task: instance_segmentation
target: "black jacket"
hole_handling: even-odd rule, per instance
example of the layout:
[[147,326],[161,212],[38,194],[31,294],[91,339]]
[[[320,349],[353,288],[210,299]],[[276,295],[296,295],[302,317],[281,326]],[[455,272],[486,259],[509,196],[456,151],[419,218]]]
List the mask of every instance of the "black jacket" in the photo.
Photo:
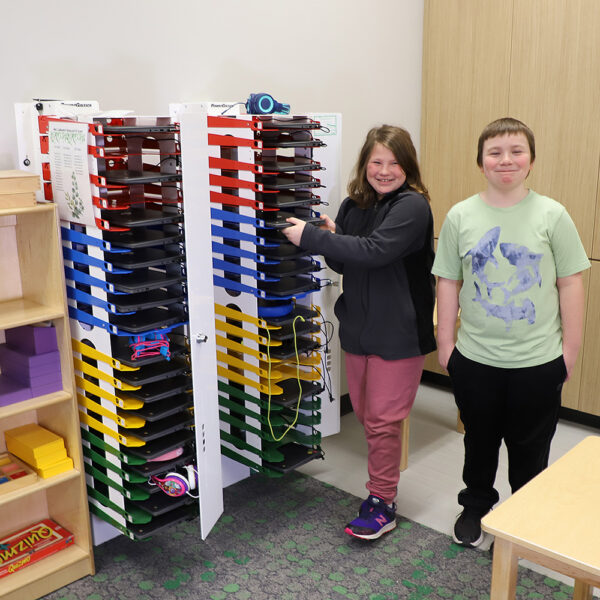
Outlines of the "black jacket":
[[349,197],[343,201],[336,219],[336,234],[331,233],[309,224],[305,226],[300,244],[302,248],[324,256],[329,266],[343,276],[343,293],[336,302],[335,313],[339,320],[341,346],[347,352],[360,355],[377,355],[387,360],[393,360],[426,354],[436,349],[433,327],[435,284],[431,269],[434,257],[433,244],[433,219],[429,204],[424,197],[404,184],[401,188],[386,195],[373,207],[362,209]]

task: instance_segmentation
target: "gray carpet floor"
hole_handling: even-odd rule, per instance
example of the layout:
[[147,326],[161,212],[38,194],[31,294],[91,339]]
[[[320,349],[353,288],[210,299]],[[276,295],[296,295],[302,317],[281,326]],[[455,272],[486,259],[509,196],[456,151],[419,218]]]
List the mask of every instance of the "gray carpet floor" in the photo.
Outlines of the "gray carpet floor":
[[[355,515],[362,500],[303,474],[292,473],[279,480],[256,475],[224,490],[225,512],[205,541],[200,540],[197,520],[184,522],[143,542],[135,542],[122,535],[95,548],[96,573],[44,597],[50,600],[146,600],[161,599],[240,600],[353,600],[438,599],[461,600],[489,599],[492,554],[458,547],[449,537],[400,517],[396,530],[371,543],[352,538],[343,532],[345,523]],[[572,587],[520,567],[516,598],[566,600],[572,595]]]

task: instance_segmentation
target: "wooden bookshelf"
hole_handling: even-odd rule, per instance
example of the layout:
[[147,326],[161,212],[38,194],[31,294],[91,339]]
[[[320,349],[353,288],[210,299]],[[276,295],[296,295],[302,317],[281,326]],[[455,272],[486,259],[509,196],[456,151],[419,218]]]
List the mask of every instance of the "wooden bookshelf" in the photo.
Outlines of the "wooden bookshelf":
[[29,485],[3,492],[0,485],[0,537],[41,519],[50,517],[74,534],[74,544],[32,565],[0,579],[0,599],[5,600],[24,600],[38,598],[94,572],[92,546],[75,387],[60,238],[56,210],[54,204],[42,204],[30,207],[0,210],[0,277],[3,283],[0,293],[0,331],[20,326],[51,322],[56,329],[61,361],[63,390],[0,407],[0,452],[7,451],[3,431],[28,423],[37,423],[64,438],[68,456],[73,459],[74,469],[46,479],[38,478]]

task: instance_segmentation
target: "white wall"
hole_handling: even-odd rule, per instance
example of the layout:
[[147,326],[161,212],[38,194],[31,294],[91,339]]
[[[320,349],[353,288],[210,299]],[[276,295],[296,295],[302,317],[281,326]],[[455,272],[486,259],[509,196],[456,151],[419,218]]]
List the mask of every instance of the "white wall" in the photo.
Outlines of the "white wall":
[[368,127],[386,122],[408,128],[418,149],[420,120],[423,0],[278,0],[162,0],[103,0],[97,3],[84,0],[31,0],[27,2],[3,2],[0,29],[0,169],[18,168],[13,104],[39,98],[99,100],[101,109],[133,109],[136,114],[167,114],[169,102],[211,100],[245,101],[251,92],[268,92],[280,101],[291,104],[292,112],[342,112],[344,121],[344,150],[341,175],[346,180]]
[[[424,0],[220,0],[103,0],[97,3],[84,0],[33,0],[22,2],[4,0],[0,24],[0,169],[18,168],[14,103],[30,101],[35,98],[99,101],[102,110],[131,109],[137,114],[168,114],[169,103],[210,100],[245,101],[251,92],[267,92],[280,102],[290,103],[292,112],[340,112],[343,116],[342,192],[368,128],[383,123],[405,126],[419,149],[423,23]],[[326,212],[335,217],[335,205]],[[342,392],[347,391],[343,377]]]

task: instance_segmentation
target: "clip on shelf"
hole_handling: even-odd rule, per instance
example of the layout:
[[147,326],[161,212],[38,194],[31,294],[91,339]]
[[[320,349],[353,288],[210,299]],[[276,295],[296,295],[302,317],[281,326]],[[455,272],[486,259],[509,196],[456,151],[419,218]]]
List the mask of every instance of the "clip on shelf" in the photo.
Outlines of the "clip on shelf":
[[63,240],[87,246],[91,245],[92,246],[98,247],[105,251],[113,253],[124,253],[130,251],[125,248],[120,248],[112,245],[110,241],[85,234],[72,229],[61,226],[61,236]]

